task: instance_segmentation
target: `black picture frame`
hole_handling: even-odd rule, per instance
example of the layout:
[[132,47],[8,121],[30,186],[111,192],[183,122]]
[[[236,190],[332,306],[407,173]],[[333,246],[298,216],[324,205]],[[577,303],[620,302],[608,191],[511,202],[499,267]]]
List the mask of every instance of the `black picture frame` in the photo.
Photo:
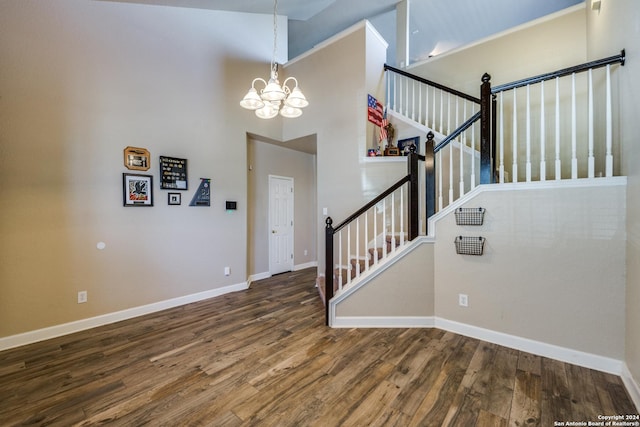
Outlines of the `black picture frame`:
[[123,173],[123,206],[128,207],[148,207],[153,206],[153,175],[148,175]]
[[159,156],[160,184],[160,189],[177,190],[188,190],[188,182],[187,159],[164,156]]
[[168,205],[181,205],[181,193],[168,193]]
[[417,136],[415,137],[398,140],[398,148],[400,151],[400,155],[404,156],[408,156],[411,151],[411,147],[415,147],[415,152],[418,153],[420,152],[420,137]]

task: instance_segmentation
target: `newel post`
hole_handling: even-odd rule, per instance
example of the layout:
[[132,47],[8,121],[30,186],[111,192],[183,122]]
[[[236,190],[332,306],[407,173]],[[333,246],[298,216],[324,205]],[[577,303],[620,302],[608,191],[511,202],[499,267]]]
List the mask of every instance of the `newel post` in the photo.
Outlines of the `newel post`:
[[327,326],[329,326],[329,301],[333,298],[334,290],[333,265],[334,253],[333,242],[334,230],[332,224],[333,221],[331,217],[327,217],[326,221],[325,236],[325,310],[325,321]]
[[415,152],[415,147],[411,147],[414,149],[409,153],[408,164],[408,174],[410,178],[409,183],[409,200],[408,223],[408,240],[411,241],[417,237],[419,233],[419,200],[418,157],[418,153]]
[[481,112],[481,123],[480,136],[481,140],[480,155],[480,184],[488,184],[493,182],[493,177],[492,158],[493,154],[492,145],[492,109],[493,111],[491,86],[490,82],[491,76],[486,73],[482,76],[481,95],[481,102],[480,106]]
[[428,218],[435,214],[436,198],[435,161],[435,155],[434,151],[435,143],[434,138],[435,136],[433,132],[429,131],[425,146],[425,179],[426,203],[427,235],[428,233]]

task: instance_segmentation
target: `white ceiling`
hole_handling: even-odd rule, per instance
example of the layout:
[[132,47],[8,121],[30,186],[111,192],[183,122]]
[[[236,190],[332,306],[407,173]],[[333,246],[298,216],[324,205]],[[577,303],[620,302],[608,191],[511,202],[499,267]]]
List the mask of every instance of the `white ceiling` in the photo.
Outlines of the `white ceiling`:
[[[579,3],[583,0],[410,0],[410,57],[412,62],[425,59],[430,55],[439,53],[477,40]],[[388,63],[395,64],[396,17],[395,8],[399,0],[278,0],[278,14],[287,16],[289,31],[288,39],[290,59],[304,52],[335,34],[364,19],[369,19],[374,26],[389,43]],[[110,0],[124,2],[268,14],[273,14],[274,0]]]

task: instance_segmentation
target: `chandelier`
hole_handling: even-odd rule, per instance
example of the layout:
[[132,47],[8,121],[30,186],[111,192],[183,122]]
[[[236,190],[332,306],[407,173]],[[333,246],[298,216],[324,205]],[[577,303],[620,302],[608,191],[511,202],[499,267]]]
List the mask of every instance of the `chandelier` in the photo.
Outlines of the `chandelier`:
[[[275,60],[277,48],[277,0],[274,0],[274,12],[273,21],[274,33],[273,54],[271,62],[270,77],[268,82],[261,78],[255,78],[252,82],[251,87],[240,103],[242,107],[254,111],[259,118],[266,119],[274,118],[279,112],[282,117],[292,118],[299,117],[302,113],[301,109],[307,106],[308,102],[299,87],[295,77],[287,77],[281,86],[278,80],[278,65]],[[261,82],[264,86],[259,94],[255,87],[257,82]],[[290,82],[295,83],[292,90],[286,85]]]

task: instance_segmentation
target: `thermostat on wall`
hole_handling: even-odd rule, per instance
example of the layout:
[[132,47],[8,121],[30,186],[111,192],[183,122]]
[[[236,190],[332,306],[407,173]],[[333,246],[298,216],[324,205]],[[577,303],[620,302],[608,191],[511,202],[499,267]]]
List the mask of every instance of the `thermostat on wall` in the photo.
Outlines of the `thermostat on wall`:
[[227,211],[232,210],[237,210],[237,202],[235,201],[226,201],[226,209]]

